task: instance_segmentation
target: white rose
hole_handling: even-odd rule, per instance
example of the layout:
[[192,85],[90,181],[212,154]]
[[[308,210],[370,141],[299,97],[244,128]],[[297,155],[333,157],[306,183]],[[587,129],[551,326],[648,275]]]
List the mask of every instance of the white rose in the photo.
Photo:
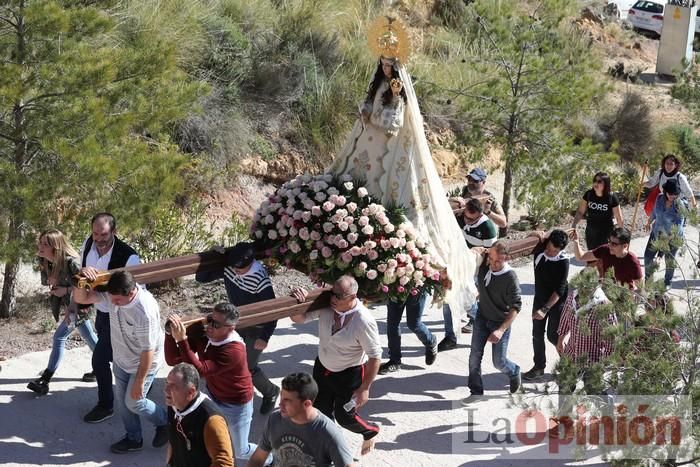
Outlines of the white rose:
[[362,187],[360,187],[357,191],[358,196],[361,197],[366,197],[368,194],[368,192],[366,188]]

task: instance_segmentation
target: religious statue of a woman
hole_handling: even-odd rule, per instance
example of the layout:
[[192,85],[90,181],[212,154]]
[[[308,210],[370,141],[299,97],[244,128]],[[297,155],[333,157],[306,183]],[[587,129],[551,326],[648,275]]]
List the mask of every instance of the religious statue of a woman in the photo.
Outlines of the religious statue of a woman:
[[460,310],[474,302],[475,296],[473,276],[476,269],[474,257],[469,253],[433,161],[424,132],[423,122],[411,79],[404,66],[410,51],[409,35],[399,20],[382,16],[371,26],[369,36],[370,48],[378,57],[377,67],[360,110],[360,114],[347,141],[327,171],[336,175],[349,174],[356,178],[365,180],[367,189],[381,204],[403,206],[408,219],[423,237],[429,240],[445,268],[453,287],[445,297],[454,315],[453,322],[458,327]]

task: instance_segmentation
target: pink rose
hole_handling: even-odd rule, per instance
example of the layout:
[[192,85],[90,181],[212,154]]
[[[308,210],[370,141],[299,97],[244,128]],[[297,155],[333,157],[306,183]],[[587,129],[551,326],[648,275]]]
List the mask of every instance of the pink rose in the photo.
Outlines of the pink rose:
[[347,241],[343,239],[337,243],[337,245],[340,249],[344,249],[348,248],[349,245]]
[[357,208],[357,204],[353,202],[349,203],[345,206],[348,211],[348,212],[352,213],[356,211]]
[[360,262],[357,266],[358,270],[362,271],[366,271],[368,266],[366,262],[362,261],[364,262]]
[[336,204],[339,206],[343,206],[345,205],[347,200],[346,200],[345,196],[339,195],[338,197],[337,195]]
[[412,290],[411,288],[410,294],[414,296],[416,296],[418,294],[418,290],[414,288]]
[[276,231],[272,230],[271,229],[268,233],[268,238],[272,240],[273,240],[277,239],[278,235]]
[[344,221],[342,221],[338,223],[338,228],[342,231],[347,231],[349,227],[348,223]]
[[329,201],[325,201],[322,206],[324,211],[328,212],[332,211],[335,207],[335,206],[336,205]]
[[437,272],[436,272],[432,275],[432,279],[436,281],[438,281],[440,278],[440,274]]
[[341,260],[346,263],[348,263],[352,262],[352,255],[348,252],[346,252],[341,255]]
[[405,285],[410,281],[410,277],[406,276],[402,276],[404,277],[400,277],[399,280],[400,285]]
[[397,267],[398,263],[395,259],[389,259],[387,262],[387,264],[390,269],[394,269]]
[[390,241],[386,239],[382,239],[380,242],[381,247],[385,250],[388,250],[390,247],[391,249],[391,243]]
[[375,261],[379,256],[378,252],[375,250],[370,250],[367,254],[368,259],[371,261]]
[[385,285],[384,284],[381,288],[382,292],[386,293],[389,292],[389,287]]
[[371,269],[366,272],[366,274],[368,279],[373,280],[377,278],[377,271]]
[[357,246],[353,246],[349,251],[352,255],[353,256],[357,256],[361,254],[361,248]]
[[302,217],[302,211],[296,210],[292,215],[293,219],[298,220],[300,220]]
[[369,218],[366,216],[361,216],[358,220],[358,225],[362,227],[366,226],[369,222]]
[[397,289],[398,292],[401,293],[405,292],[405,288],[402,286],[398,286]]
[[387,266],[385,263],[380,263],[382,264],[377,265],[377,270],[382,273],[386,272]]
[[347,236],[347,238],[348,242],[353,243],[354,243],[358,240],[359,236],[357,233],[349,233]]
[[320,207],[314,205],[311,209],[311,211],[312,215],[317,216],[317,217],[321,215],[321,211],[322,212]]
[[325,246],[324,246],[321,251],[322,256],[325,258],[329,258],[332,254],[332,253],[331,249]]
[[362,233],[363,233],[366,235],[372,235],[374,231],[374,229],[371,225],[367,225],[361,229]]
[[306,211],[302,213],[302,221],[306,223],[307,223],[310,221],[311,217],[311,212],[307,211]]
[[394,226],[391,224],[386,224],[383,229],[385,233],[390,233],[394,231]]
[[334,227],[332,223],[328,222],[327,222],[323,224],[323,228],[324,232],[328,233],[332,231]]
[[315,231],[310,232],[310,239],[316,241],[321,239],[321,234],[317,231],[313,230]]

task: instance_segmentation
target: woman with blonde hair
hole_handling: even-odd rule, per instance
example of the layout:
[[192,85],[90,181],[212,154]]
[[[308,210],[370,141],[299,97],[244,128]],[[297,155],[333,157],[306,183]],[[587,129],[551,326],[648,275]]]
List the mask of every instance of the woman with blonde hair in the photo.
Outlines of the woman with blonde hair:
[[64,354],[66,340],[76,327],[87,344],[93,351],[97,341],[97,337],[91,322],[88,317],[71,298],[71,278],[80,271],[79,254],[69,243],[63,233],[55,229],[49,229],[40,234],[37,245],[42,284],[50,287],[50,302],[53,315],[57,322],[62,308],[66,308],[64,319],[60,323],[53,336],[53,345],[48,364],[41,377],[29,383],[27,387],[38,394],[46,394],[49,388],[48,383],[58,367]]

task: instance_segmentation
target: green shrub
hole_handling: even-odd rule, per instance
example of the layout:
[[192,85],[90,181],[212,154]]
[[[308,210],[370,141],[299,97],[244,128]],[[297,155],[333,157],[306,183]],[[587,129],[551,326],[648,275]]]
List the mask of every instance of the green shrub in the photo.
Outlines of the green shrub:
[[143,262],[150,262],[193,253],[205,250],[213,246],[211,232],[213,226],[206,221],[205,208],[201,203],[196,202],[184,209],[175,206],[159,211],[148,227],[137,233],[128,236],[131,245],[135,248]]
[[636,165],[631,164],[623,164],[621,170],[611,174],[613,191],[618,195],[622,204],[630,204],[636,202],[640,187],[640,177],[641,175]]
[[455,29],[460,29],[464,27],[467,21],[468,12],[467,11],[467,5],[472,1],[456,0],[436,0],[433,5],[432,15],[443,25]]
[[660,166],[660,162],[664,154],[672,153],[678,155],[682,162],[682,172],[688,176],[694,176],[700,173],[700,136],[697,135],[692,127],[685,125],[673,125],[662,130],[659,135],[656,150],[656,156],[649,160],[650,171],[656,170]]

